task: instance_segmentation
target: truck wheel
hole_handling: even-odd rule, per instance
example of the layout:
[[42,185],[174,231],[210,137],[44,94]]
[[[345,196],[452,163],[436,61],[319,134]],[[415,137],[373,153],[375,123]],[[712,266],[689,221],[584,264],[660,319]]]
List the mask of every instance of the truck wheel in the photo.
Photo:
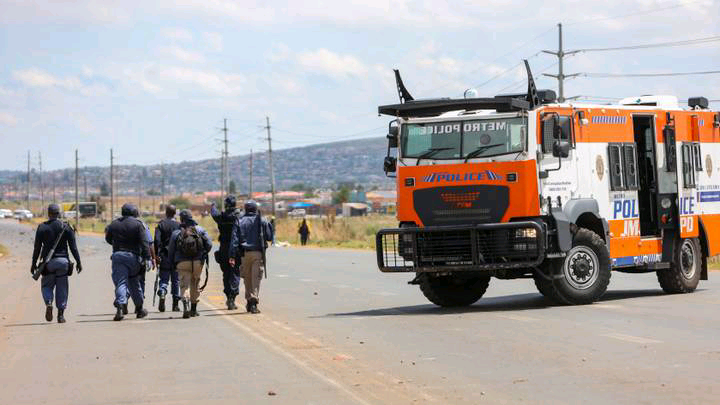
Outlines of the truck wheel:
[[[541,275],[535,273],[534,278],[535,285],[538,291],[546,298],[554,304],[565,305],[570,304],[559,295],[553,284],[553,281],[547,279]],[[553,274],[555,269],[562,265],[562,260],[554,259],[546,259],[540,266],[538,270],[548,277]]]
[[699,242],[697,238],[692,238],[682,239],[678,238],[675,244],[673,262],[670,268],[657,271],[657,278],[663,290],[667,293],[686,293],[693,292],[696,288],[701,277],[702,255]]
[[578,305],[589,304],[599,299],[607,290],[611,275],[609,252],[605,243],[599,235],[585,228],[578,228],[573,238],[573,246],[567,253],[566,258],[555,260],[546,260],[545,274],[553,276],[552,280],[546,280],[540,276],[535,277],[536,286],[541,293],[556,303]]
[[481,298],[486,291],[488,287],[490,279],[490,275],[480,275],[469,278],[450,276],[446,276],[434,277],[428,274],[420,274],[420,289],[427,299],[438,306],[451,307],[469,306]]

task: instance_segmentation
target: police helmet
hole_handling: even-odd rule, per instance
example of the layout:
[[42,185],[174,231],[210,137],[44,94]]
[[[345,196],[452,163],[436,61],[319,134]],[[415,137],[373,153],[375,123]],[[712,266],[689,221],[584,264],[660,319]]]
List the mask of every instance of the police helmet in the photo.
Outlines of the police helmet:
[[192,220],[192,215],[191,211],[187,209],[182,209],[179,215],[182,222],[187,222],[190,220]]
[[166,208],[165,212],[167,217],[170,218],[174,217],[176,213],[176,208],[174,205],[170,204],[166,206]]
[[121,215],[124,217],[132,216],[136,216],[137,210],[137,209],[134,205],[134,204],[129,203],[125,203],[121,208]]
[[60,207],[56,204],[52,203],[54,204],[49,204],[47,209],[48,217],[55,217],[59,216],[60,212]]
[[258,204],[253,200],[249,200],[245,202],[244,207],[245,212],[257,212],[258,206]]
[[230,195],[225,198],[224,203],[226,211],[227,210],[232,210],[236,208],[236,197],[232,195]]

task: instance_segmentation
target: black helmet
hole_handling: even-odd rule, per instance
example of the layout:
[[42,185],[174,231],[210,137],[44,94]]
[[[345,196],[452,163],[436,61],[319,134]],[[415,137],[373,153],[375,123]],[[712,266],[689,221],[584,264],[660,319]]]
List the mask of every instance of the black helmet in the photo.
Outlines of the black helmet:
[[129,203],[125,203],[121,208],[121,215],[124,217],[132,216],[136,216],[137,210],[137,209],[133,204]]
[[187,222],[190,220],[192,220],[192,215],[191,211],[187,209],[182,209],[179,215],[181,220],[181,222]]
[[166,214],[166,217],[171,218],[175,216],[176,212],[176,208],[174,205],[170,204],[168,205],[167,205],[165,210]]
[[55,217],[59,216],[60,212],[60,207],[56,204],[53,203],[48,205],[47,212],[49,217]]
[[226,210],[235,209],[236,207],[236,197],[232,195],[230,195],[226,197],[224,201],[225,208]]
[[253,200],[249,200],[245,202],[244,207],[245,212],[257,212],[258,206],[258,204]]

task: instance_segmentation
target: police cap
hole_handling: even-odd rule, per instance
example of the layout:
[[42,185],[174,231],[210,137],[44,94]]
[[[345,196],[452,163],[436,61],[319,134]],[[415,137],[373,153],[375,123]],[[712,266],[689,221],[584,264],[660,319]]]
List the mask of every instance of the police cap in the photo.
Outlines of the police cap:
[[186,222],[190,220],[192,220],[192,215],[191,211],[187,209],[182,209],[179,215],[182,222]]
[[49,217],[55,217],[59,215],[60,213],[60,207],[56,204],[53,203],[48,205],[47,212]]
[[258,204],[253,200],[249,200],[245,202],[244,207],[245,212],[257,212]]
[[136,216],[137,210],[137,208],[131,203],[125,203],[121,208],[121,215],[124,217],[132,216]]

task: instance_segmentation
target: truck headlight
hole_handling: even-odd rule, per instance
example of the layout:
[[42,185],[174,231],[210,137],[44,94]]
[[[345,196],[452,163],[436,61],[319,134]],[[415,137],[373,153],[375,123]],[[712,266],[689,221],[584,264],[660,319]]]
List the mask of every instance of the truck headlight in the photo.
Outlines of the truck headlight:
[[517,229],[515,234],[516,238],[536,238],[537,236],[537,230],[533,228],[520,228],[522,229]]

